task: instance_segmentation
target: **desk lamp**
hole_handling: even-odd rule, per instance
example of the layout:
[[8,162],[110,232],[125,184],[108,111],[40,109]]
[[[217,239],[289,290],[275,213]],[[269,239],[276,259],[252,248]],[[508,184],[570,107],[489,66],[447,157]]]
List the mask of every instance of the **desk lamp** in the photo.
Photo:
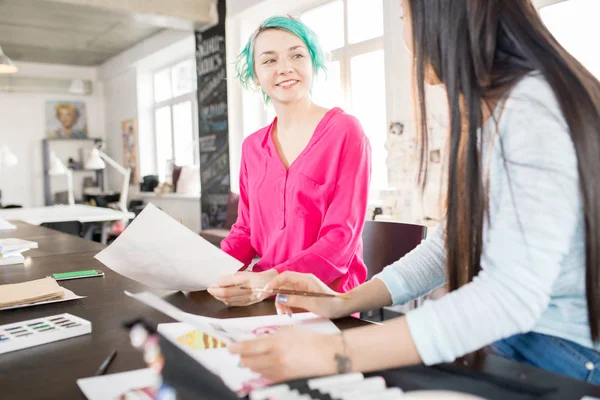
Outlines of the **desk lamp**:
[[74,200],[72,171],[65,167],[64,163],[53,153],[51,153],[50,167],[47,174],[54,176],[67,175],[68,198],[68,202],[70,206],[75,204]]

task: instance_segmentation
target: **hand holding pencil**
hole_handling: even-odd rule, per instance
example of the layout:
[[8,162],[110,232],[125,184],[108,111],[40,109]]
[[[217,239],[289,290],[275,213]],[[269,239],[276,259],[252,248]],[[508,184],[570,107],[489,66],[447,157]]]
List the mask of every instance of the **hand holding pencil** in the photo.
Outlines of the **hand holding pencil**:
[[268,294],[270,293],[277,294],[275,304],[278,314],[283,314],[292,315],[292,308],[301,308],[327,318],[337,318],[344,315],[346,309],[350,309],[350,305],[351,295],[335,292],[312,274],[307,274],[287,271],[277,276],[266,285],[261,291]]

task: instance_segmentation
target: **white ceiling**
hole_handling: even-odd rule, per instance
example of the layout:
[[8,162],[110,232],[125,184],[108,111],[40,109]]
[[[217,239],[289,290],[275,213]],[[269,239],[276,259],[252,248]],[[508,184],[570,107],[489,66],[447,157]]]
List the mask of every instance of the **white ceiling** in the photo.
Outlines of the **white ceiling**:
[[96,66],[144,39],[162,30],[162,28],[150,24],[147,18],[139,18],[134,15],[85,6],[52,2],[41,0],[0,0],[0,45],[6,54],[15,61],[21,61],[91,66]]
[[[97,66],[143,40],[161,31],[162,27],[154,23],[150,17],[80,5],[41,0],[0,0],[0,45],[6,54],[15,61],[20,61],[89,66]],[[532,0],[538,8],[566,0]],[[229,0],[228,5],[232,6],[233,1]],[[250,0],[233,0],[239,2]],[[261,1],[253,0],[254,4]]]

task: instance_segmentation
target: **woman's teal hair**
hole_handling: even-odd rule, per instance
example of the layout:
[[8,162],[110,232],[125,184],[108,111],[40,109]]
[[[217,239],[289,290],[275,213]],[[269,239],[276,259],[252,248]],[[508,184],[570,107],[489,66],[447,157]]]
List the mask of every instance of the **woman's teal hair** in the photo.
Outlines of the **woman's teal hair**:
[[[286,16],[274,16],[269,18],[262,22],[258,28],[251,36],[237,58],[236,65],[237,76],[241,84],[245,89],[254,88],[255,79],[254,62],[254,47],[257,37],[262,31],[270,29],[278,29],[287,31],[299,37],[306,45],[311,58],[314,72],[316,75],[320,71],[326,72],[326,55],[321,46],[317,35],[306,25],[297,18],[290,15]],[[265,103],[271,102],[269,96],[261,89]]]

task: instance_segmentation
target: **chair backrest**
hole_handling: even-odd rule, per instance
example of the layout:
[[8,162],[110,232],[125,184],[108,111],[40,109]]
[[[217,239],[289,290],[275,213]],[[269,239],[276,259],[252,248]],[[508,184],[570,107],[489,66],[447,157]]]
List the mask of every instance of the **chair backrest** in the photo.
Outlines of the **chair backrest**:
[[62,222],[53,222],[43,223],[40,225],[54,230],[80,237],[84,236],[83,235],[83,229],[82,224],[78,221],[66,221]]
[[419,225],[408,224],[396,222],[380,221],[374,221],[366,220],[362,235],[363,243],[363,258],[368,270],[368,279],[382,271],[384,267],[393,263],[414,249],[426,237],[427,231],[427,227]]

